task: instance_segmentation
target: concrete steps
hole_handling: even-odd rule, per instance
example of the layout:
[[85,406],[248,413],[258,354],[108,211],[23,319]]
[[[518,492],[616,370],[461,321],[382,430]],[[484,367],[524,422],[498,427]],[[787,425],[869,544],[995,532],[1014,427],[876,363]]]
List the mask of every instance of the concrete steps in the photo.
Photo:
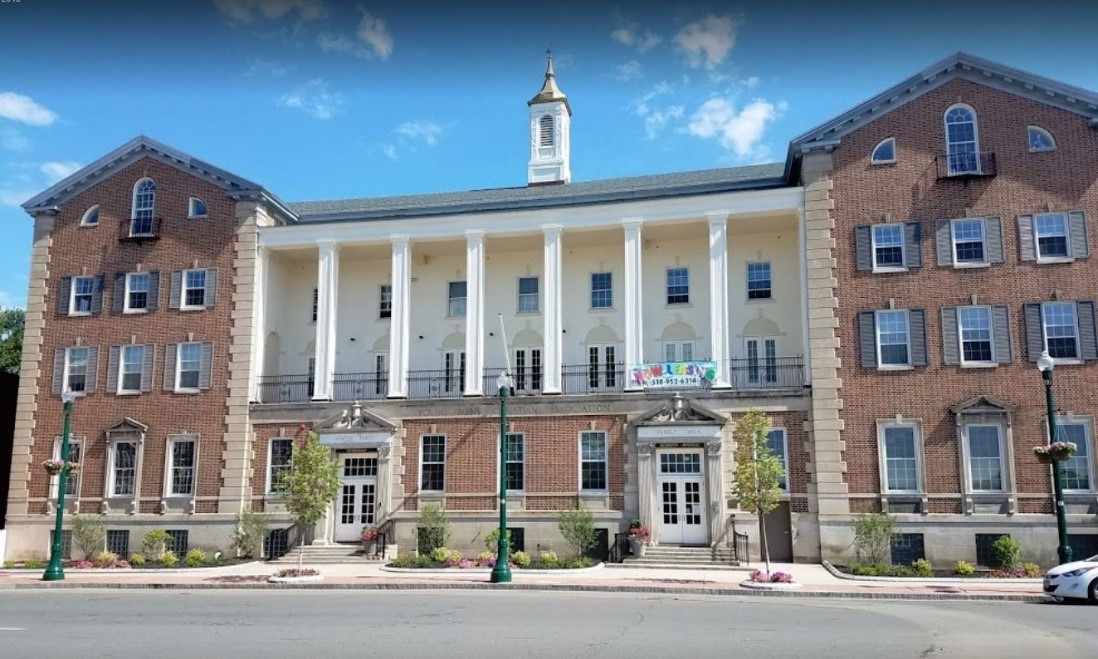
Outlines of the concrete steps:
[[[295,546],[286,554],[270,562],[277,564],[297,564],[300,555],[302,564],[330,564],[376,562],[383,562],[382,558],[366,557],[363,552],[362,545],[358,543],[349,544],[315,545]],[[390,559],[396,555],[396,545],[391,545],[385,555]]]
[[646,547],[645,556],[641,557],[628,556],[619,567],[641,567],[655,569],[713,569],[720,570],[749,569],[740,566],[733,558],[731,549],[726,547],[702,547],[659,545]]

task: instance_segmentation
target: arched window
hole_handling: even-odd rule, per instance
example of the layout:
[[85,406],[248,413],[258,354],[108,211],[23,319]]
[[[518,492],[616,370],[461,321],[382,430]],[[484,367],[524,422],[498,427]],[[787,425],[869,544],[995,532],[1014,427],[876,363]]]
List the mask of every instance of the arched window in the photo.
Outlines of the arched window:
[[884,164],[896,162],[896,155],[895,138],[891,137],[881,141],[875,146],[871,155],[871,164]]
[[946,151],[948,166],[948,174],[953,175],[975,173],[980,173],[980,164],[976,113],[970,106],[960,104],[949,107],[944,116],[945,123]]
[[97,204],[88,208],[83,215],[79,226],[97,226],[99,223],[99,205]]
[[543,115],[539,120],[539,146],[550,147],[554,145],[554,118],[550,115]]
[[195,197],[189,197],[188,218],[203,218],[207,217],[207,207],[205,203],[201,198]]
[[1030,125],[1027,130],[1028,136],[1028,147],[1030,152],[1050,151],[1056,149],[1056,142],[1050,132],[1043,128],[1034,125]]

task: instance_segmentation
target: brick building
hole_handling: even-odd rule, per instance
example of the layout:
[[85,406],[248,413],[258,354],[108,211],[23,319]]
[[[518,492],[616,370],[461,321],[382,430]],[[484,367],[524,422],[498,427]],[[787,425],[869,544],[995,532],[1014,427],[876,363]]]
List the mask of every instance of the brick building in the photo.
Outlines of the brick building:
[[526,187],[399,197],[284,203],[263,187],[141,136],[27,202],[35,237],[8,517],[8,557],[46,553],[56,487],[37,464],[56,453],[62,389],[80,390],[73,423],[83,466],[66,506],[106,515],[112,549],[125,550],[152,527],[175,531],[178,544],[224,549],[241,508],[265,511],[276,529],[290,527],[275,490],[301,423],[315,427],[342,464],[343,490],[314,534],[319,542],[354,541],[364,524],[382,524],[403,550],[413,549],[416,511],[432,503],[447,509],[456,547],[477,548],[496,521],[499,434],[495,378],[508,365],[514,381],[506,467],[511,522],[527,548],[563,548],[555,520],[560,509],[588,507],[609,537],[639,516],[664,544],[726,546],[736,531],[755,535],[752,517],[737,509],[730,476],[735,418],[754,406],[768,412],[774,429],[769,439],[788,469],[783,506],[767,520],[776,559],[848,558],[853,514],[884,509],[895,513],[905,534],[898,548],[939,560],[974,557],[986,534],[1012,533],[1046,561],[1056,547],[1048,472],[1028,450],[1043,439],[1043,397],[1034,359],[1046,347],[1054,352],[1064,431],[1083,448],[1069,466],[1071,524],[1080,548],[1097,536],[1092,413],[1097,403],[1090,224],[1096,211],[1098,96],[960,53],[792,141],[785,163],[590,182],[570,181],[570,101],[557,87],[550,63],[542,89],[530,101],[530,163]]

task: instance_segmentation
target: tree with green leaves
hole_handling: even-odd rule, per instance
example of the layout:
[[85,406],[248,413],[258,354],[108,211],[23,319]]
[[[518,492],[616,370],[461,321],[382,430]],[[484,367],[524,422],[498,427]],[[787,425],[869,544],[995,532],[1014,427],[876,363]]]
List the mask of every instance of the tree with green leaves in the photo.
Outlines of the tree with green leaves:
[[781,494],[781,482],[785,475],[780,459],[770,450],[767,439],[771,427],[768,417],[758,408],[750,410],[736,422],[733,435],[736,445],[735,487],[739,508],[758,516],[761,558],[765,561],[766,573],[770,574],[770,559],[764,517],[779,505]]
[[294,448],[289,469],[279,488],[287,511],[295,518],[300,534],[299,569],[301,568],[303,548],[306,534],[325,514],[341,487],[338,462],[332,458],[329,448],[321,444],[317,433],[308,431],[303,442]]
[[0,371],[17,374],[20,372],[25,314],[24,309],[11,308],[0,310]]

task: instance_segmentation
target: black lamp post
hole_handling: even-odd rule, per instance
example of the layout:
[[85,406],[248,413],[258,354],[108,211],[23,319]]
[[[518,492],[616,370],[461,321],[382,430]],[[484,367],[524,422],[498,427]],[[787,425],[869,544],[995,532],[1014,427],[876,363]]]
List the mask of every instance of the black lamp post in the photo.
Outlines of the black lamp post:
[[507,399],[512,383],[507,371],[503,371],[497,379],[497,386],[500,399],[500,462],[499,495],[499,534],[496,563],[491,572],[490,583],[509,583],[513,579],[509,563],[509,539],[507,531],[506,482],[506,475]]
[[70,422],[76,394],[67,388],[62,394],[64,417],[62,440],[60,455],[62,466],[58,474],[58,483],[57,506],[54,534],[51,547],[51,556],[50,561],[42,577],[42,581],[59,581],[65,578],[62,563],[62,551],[63,521],[67,480],[69,472]]
[[[1057,553],[1060,564],[1072,562],[1073,552],[1067,541],[1067,526],[1063,495],[1061,467],[1060,460],[1052,459],[1051,464],[1055,501],[1055,507],[1057,519],[1058,543]],[[1052,386],[1053,382],[1054,360],[1046,349],[1036,361],[1044,382],[1049,434],[1049,443],[1057,441],[1058,433],[1058,427]]]

